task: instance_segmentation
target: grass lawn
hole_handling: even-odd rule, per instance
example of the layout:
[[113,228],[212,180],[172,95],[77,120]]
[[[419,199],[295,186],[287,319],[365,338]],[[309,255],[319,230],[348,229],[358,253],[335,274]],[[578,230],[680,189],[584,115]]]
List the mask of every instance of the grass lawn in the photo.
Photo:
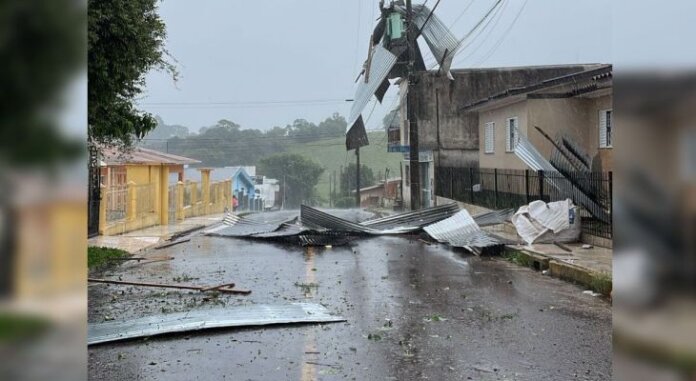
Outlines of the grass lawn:
[[88,267],[90,270],[95,269],[102,268],[106,266],[115,262],[115,260],[123,258],[130,256],[128,252],[118,249],[109,248],[103,247],[88,247]]
[[[300,154],[309,158],[324,167],[325,171],[322,175],[317,186],[318,195],[328,203],[329,195],[329,176],[334,170],[339,177],[341,168],[351,162],[355,163],[355,151],[347,152],[345,146],[345,136],[330,140],[323,140],[319,142],[297,143],[290,144],[287,152]],[[378,131],[368,133],[370,145],[361,148],[361,163],[371,168],[376,178],[381,171],[383,178],[386,167],[390,169],[389,177],[400,177],[399,165],[403,158],[403,153],[387,153],[387,145],[386,132]],[[337,187],[341,188],[339,179],[337,179]]]
[[14,314],[8,314],[0,313],[0,343],[13,342],[24,340],[40,335],[50,327],[50,323],[43,318],[31,316],[25,316]]

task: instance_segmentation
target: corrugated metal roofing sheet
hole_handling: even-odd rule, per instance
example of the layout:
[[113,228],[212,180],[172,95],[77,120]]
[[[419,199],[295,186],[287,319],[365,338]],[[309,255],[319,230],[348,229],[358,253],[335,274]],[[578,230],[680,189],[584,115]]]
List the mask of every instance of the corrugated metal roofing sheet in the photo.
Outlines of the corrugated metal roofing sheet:
[[222,328],[237,327],[260,326],[278,324],[313,323],[323,323],[347,321],[343,317],[330,314],[326,308],[317,304],[299,303],[284,305],[252,305],[225,307],[224,309],[211,309],[195,310],[186,312],[151,316],[125,321],[112,321],[95,324],[89,324],[87,341],[89,345],[174,333]]
[[424,230],[433,238],[439,242],[446,243],[454,247],[471,248],[480,248],[502,244],[500,241],[479,228],[479,227],[469,213],[465,210],[461,210],[451,217],[431,225],[425,227]]
[[437,60],[443,72],[449,73],[452,61],[456,53],[460,46],[459,40],[442,21],[442,20],[433,13],[428,20],[431,10],[427,6],[421,5],[413,5],[414,21],[417,27],[422,30],[422,35],[432,53]]
[[526,137],[518,133],[518,141],[515,147],[514,153],[526,164],[531,168],[537,171],[543,171],[551,173],[558,173],[558,176],[548,176],[544,177],[545,181],[560,193],[563,197],[568,198],[581,205],[591,214],[596,218],[606,223],[610,223],[610,217],[608,211],[603,208],[561,174],[557,170],[551,163],[542,156]]
[[362,222],[361,225],[376,229],[411,228],[420,228],[424,226],[451,216],[461,209],[456,203],[448,203],[450,204],[441,205],[423,209],[421,210],[408,212]]
[[376,44],[372,49],[372,57],[370,66],[366,75],[369,81],[365,82],[362,78],[359,82],[349,116],[347,133],[351,129],[372,96],[382,84],[397,61],[397,56],[393,54],[380,44]]

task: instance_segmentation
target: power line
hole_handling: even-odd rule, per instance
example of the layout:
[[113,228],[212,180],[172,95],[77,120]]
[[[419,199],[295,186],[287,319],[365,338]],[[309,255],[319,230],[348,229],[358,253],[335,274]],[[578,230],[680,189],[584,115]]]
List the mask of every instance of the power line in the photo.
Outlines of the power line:
[[474,36],[467,46],[467,48],[472,46],[478,40],[478,45],[470,50],[467,55],[458,58],[457,63],[461,63],[475,54],[485,43],[492,35],[501,19],[505,9],[509,3],[509,1],[503,0],[503,5],[495,10],[495,11],[483,27],[479,29],[475,36]]
[[496,43],[490,51],[485,55],[483,59],[479,61],[472,66],[477,66],[489,59],[493,54],[500,46],[512,29],[518,20],[526,6],[529,0],[525,0],[525,1],[519,10],[512,22],[509,26],[504,32],[500,39]]
[[[458,41],[458,46],[460,45],[476,31],[481,26],[483,22],[487,20],[494,10],[501,4],[503,0],[497,0],[493,5],[481,19],[475,24],[473,28]],[[432,70],[439,62],[431,66],[428,70]],[[441,59],[444,60],[451,53],[449,52]],[[462,50],[458,49],[455,54],[455,56]]]

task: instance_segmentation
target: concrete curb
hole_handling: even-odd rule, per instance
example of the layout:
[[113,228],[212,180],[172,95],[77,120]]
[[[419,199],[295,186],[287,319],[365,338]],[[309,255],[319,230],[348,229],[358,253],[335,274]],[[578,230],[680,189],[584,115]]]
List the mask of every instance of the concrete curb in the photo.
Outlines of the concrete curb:
[[603,274],[584,267],[561,261],[543,254],[523,249],[514,248],[510,246],[506,246],[503,256],[514,263],[540,271],[548,270],[551,276],[581,285],[610,298],[612,287],[612,281],[611,274]]

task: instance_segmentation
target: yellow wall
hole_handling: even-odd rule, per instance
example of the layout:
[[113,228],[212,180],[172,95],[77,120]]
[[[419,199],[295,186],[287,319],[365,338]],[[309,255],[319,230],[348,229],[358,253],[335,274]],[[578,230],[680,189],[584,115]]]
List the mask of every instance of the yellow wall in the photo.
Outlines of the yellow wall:
[[[612,95],[594,98],[536,99],[529,99],[485,111],[479,112],[479,159],[481,168],[527,169],[527,167],[514,153],[505,151],[506,120],[511,117],[518,117],[520,133],[528,138],[544,157],[548,159],[553,151],[553,144],[546,139],[534,126],[539,127],[554,140],[560,131],[567,135],[586,150],[595,163],[594,171],[611,171],[613,167],[613,148],[599,149],[599,110],[612,109]],[[495,122],[495,152],[491,154],[485,154],[485,124],[490,121]]]
[[59,201],[29,206],[19,211],[18,253],[15,265],[15,288],[17,297],[29,297],[50,295],[83,289],[87,266],[86,257],[87,245],[84,228],[87,224],[87,210],[84,201]]
[[[506,124],[508,118],[517,117],[520,134],[528,136],[528,114],[526,101],[521,101],[510,105],[479,113],[479,164],[481,168],[496,168],[519,169],[525,169],[528,167],[512,152],[506,152]],[[490,154],[486,154],[484,148],[485,140],[484,136],[485,124],[489,122],[495,122],[494,145],[494,153]]]

